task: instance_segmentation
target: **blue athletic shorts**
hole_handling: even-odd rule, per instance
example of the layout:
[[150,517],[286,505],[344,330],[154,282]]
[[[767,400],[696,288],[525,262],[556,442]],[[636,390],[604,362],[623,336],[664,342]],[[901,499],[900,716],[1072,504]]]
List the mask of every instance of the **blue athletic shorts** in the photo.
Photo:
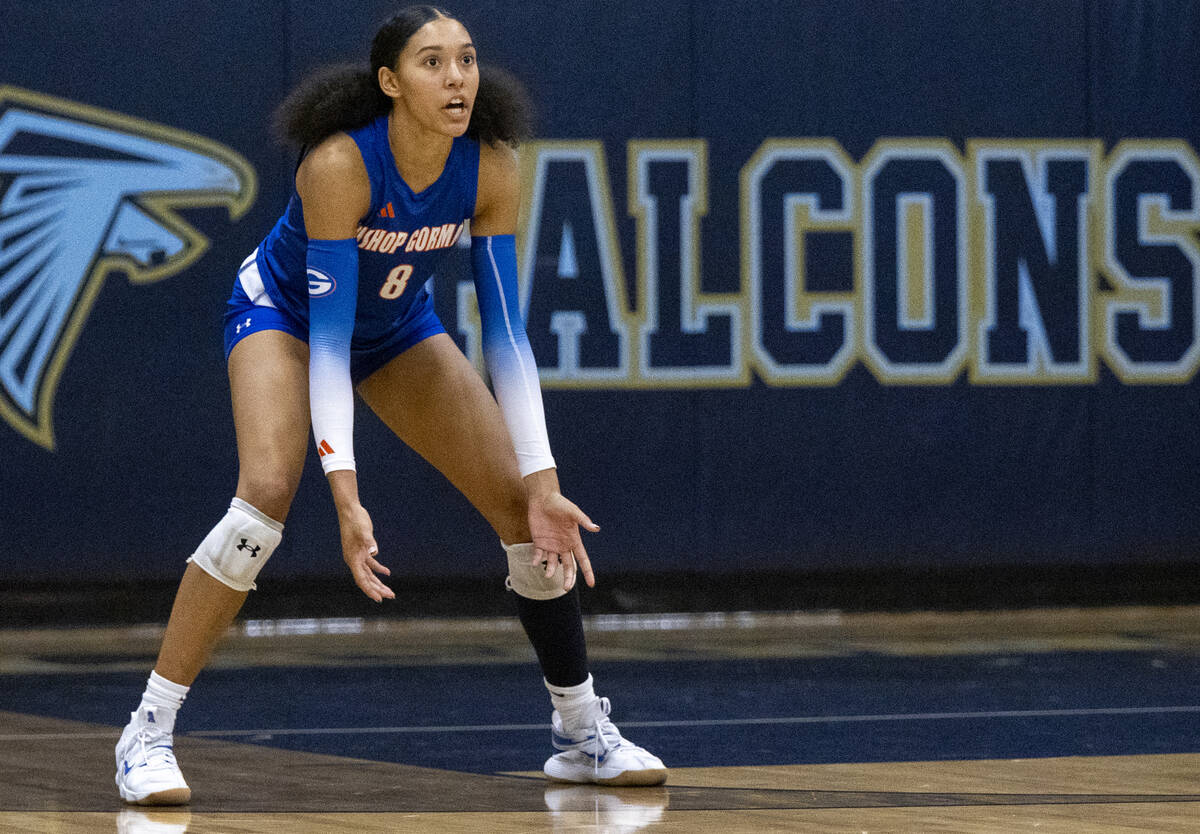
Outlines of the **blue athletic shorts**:
[[[254,252],[242,265],[235,280],[224,318],[224,345],[226,361],[236,343],[250,334],[264,330],[280,330],[308,343],[308,325],[277,305],[265,291]],[[405,322],[385,338],[366,348],[351,347],[351,375],[353,384],[357,385],[391,360],[419,342],[436,334],[446,332],[433,308],[432,298],[427,291],[422,291],[422,297],[413,305]]]

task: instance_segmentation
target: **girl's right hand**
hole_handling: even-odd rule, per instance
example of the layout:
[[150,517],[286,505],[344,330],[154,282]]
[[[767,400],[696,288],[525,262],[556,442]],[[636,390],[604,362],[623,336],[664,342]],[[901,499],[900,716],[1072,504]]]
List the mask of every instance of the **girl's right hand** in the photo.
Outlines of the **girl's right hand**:
[[356,584],[368,597],[379,603],[385,598],[394,599],[396,594],[375,574],[390,576],[390,570],[376,559],[378,548],[373,533],[372,521],[364,507],[357,503],[343,509],[339,508],[338,514],[344,560],[349,567]]

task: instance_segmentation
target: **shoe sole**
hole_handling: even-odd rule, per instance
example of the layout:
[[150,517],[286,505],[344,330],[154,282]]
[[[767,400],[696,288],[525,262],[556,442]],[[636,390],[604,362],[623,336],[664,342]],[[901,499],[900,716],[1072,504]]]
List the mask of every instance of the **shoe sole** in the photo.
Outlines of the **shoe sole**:
[[572,779],[561,776],[546,774],[549,780],[557,783],[574,784],[595,784],[614,787],[644,787],[662,785],[668,780],[668,770],[663,768],[631,771],[625,771],[615,777],[605,778],[596,778],[589,774],[580,779]]
[[128,796],[125,791],[121,790],[122,796],[128,804],[140,806],[163,806],[184,805],[190,803],[191,793],[190,788],[184,787],[155,792],[140,799],[133,799]]

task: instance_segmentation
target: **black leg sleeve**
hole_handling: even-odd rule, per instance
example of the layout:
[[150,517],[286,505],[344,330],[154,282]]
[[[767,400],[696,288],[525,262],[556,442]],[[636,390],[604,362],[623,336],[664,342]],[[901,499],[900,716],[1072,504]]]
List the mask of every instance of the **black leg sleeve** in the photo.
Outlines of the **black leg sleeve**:
[[532,600],[516,594],[518,616],[538,657],[546,681],[553,685],[567,687],[583,683],[588,677],[587,655],[577,588],[552,600]]

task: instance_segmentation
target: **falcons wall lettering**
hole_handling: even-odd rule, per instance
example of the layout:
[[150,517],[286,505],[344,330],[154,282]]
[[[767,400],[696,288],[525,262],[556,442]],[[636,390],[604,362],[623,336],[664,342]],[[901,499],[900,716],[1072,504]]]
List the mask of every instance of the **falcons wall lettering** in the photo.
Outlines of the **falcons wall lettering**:
[[[547,388],[660,388],[749,386],[756,377],[774,386],[838,385],[854,365],[863,364],[881,384],[951,385],[964,374],[974,385],[1095,384],[1100,377],[1098,357],[1127,384],[1187,384],[1200,366],[1200,164],[1191,146],[1181,140],[1126,140],[1106,153],[1098,140],[967,139],[965,154],[945,139],[880,139],[858,163],[832,138],[767,139],[740,168],[740,193],[711,194],[708,143],[704,140],[631,141],[627,146],[628,208],[624,213],[610,196],[609,163],[601,142],[533,142],[523,151],[527,201],[522,267],[523,310]],[[701,259],[710,202],[742,206],[737,291],[710,292],[728,258],[715,267]],[[635,257],[623,257],[620,222],[636,221]],[[458,309],[457,331],[465,337],[473,332],[473,317]],[[622,273],[625,262],[637,264],[631,281]]]

